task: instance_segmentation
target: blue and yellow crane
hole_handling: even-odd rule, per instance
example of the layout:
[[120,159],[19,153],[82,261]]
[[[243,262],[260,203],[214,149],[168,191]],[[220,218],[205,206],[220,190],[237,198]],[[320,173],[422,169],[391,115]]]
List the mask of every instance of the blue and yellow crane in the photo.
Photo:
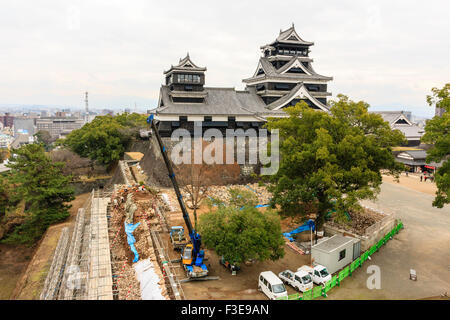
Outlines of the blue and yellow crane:
[[149,123],[159,145],[166,166],[168,170],[168,174],[176,194],[189,234],[191,240],[183,249],[181,257],[181,262],[186,271],[189,278],[200,278],[208,275],[208,270],[204,262],[204,250],[201,250],[201,236],[194,230],[182,197],[175,175],[172,165],[167,154],[167,151],[162,141],[155,123],[154,115],[150,115],[147,119],[147,123]]

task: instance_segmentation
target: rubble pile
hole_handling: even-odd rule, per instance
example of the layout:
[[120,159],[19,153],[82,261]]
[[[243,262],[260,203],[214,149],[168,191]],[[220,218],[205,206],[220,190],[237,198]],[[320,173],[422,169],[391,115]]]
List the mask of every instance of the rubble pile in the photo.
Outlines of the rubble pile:
[[127,238],[124,229],[125,214],[124,213],[124,200],[119,204],[120,198],[120,194],[115,197],[113,196],[114,207],[112,209],[111,207],[109,224],[110,234],[109,238],[110,244],[113,279],[113,291],[115,298],[120,300],[131,299],[141,299],[139,282],[137,281],[132,264],[133,256],[127,244]]
[[358,211],[351,211],[348,213],[351,219],[346,223],[340,223],[333,219],[328,223],[331,225],[355,233],[359,235],[364,235],[366,229],[381,220],[386,216],[379,212],[377,212],[368,208],[363,207],[361,211],[357,212]]
[[165,281],[156,258],[150,235],[149,228],[156,231],[160,230],[159,220],[155,212],[155,203],[158,201],[156,196],[144,187],[140,186],[136,186],[132,187],[123,185],[118,187],[112,196],[112,200],[113,206],[110,212],[110,240],[114,286],[116,297],[120,300],[137,300],[141,299],[141,290],[132,262],[134,256],[129,247],[124,229],[125,220],[130,217],[130,212],[127,212],[126,207],[127,199],[131,198],[134,205],[135,205],[131,216],[132,221],[127,221],[134,224],[141,223],[133,233],[136,240],[135,246],[139,254],[139,260],[141,261],[148,258],[152,260],[155,271],[161,280],[161,291],[167,295],[167,289],[164,283]]
[[[212,197],[212,198],[220,200],[226,203],[230,200],[230,196],[229,191],[231,189],[240,189],[254,193],[258,200],[258,204],[263,205],[269,203],[271,198],[272,198],[272,194],[267,190],[265,186],[260,186],[256,183],[251,184],[241,185],[214,186],[211,186],[207,192],[208,197]],[[183,197],[188,198],[188,195],[183,194]]]

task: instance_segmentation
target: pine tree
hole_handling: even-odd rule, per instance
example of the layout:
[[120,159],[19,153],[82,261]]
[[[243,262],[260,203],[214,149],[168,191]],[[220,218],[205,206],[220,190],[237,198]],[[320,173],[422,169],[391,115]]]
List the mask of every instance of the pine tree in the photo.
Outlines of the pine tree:
[[28,144],[12,151],[12,156],[8,165],[11,169],[8,179],[8,183],[15,186],[15,193],[20,195],[25,204],[25,213],[26,217],[24,223],[16,227],[12,233],[7,236],[4,242],[17,243],[31,243],[39,238],[45,231],[50,224],[65,220],[69,215],[68,209],[71,207],[67,203],[73,200],[74,189],[70,185],[72,178],[71,176],[64,176],[62,172],[63,163],[53,163],[45,153],[43,144]]

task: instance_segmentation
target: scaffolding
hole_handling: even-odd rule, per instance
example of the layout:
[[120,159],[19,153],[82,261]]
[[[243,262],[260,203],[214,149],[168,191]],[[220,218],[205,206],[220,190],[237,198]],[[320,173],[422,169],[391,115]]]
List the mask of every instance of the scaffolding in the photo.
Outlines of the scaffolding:
[[52,263],[45,281],[43,289],[40,296],[40,300],[53,300],[57,297],[58,293],[58,289],[60,286],[64,269],[65,261],[67,254],[68,250],[69,234],[69,227],[63,228],[54,254]]
[[[113,191],[93,190],[83,206],[78,211],[74,225],[70,228],[64,228],[55,251],[54,257],[41,294],[41,300],[94,300],[135,299],[140,297],[140,287],[133,267],[126,255],[114,255],[115,248],[119,249],[118,245],[122,246],[125,236],[120,215],[112,216],[112,206],[111,199],[116,196],[120,186],[114,185]],[[184,293],[176,275],[175,268],[170,261],[168,250],[161,239],[160,230],[168,233],[168,226],[165,213],[155,196],[152,206],[155,213],[156,224],[151,225],[148,213],[144,214],[142,223],[147,231],[147,242],[156,259],[152,263],[161,272],[165,285],[164,291],[169,290],[172,297],[178,300],[184,299]]]

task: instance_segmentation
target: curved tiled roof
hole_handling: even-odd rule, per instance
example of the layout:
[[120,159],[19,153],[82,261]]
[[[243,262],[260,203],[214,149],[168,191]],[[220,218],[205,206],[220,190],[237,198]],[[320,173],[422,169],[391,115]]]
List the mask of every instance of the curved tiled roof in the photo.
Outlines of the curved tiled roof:
[[[297,79],[300,81],[309,80],[331,80],[334,78],[317,74],[311,66],[309,69],[305,68],[312,74],[299,74],[281,73],[294,64],[298,60],[301,64],[301,61],[294,57],[287,63],[282,67],[277,70],[272,64],[266,57],[261,57],[259,62],[258,67],[254,74],[254,76],[243,80],[243,82],[250,82],[253,80],[265,79],[266,78],[270,80],[273,79],[281,79],[279,80],[288,79],[294,80]],[[259,69],[259,65],[263,70],[265,75],[256,75]]]
[[277,42],[291,44],[300,44],[310,46],[310,45],[314,45],[314,42],[311,42],[303,40],[298,34],[295,29],[294,25],[292,23],[292,26],[286,30],[284,31],[280,31],[280,33],[276,39],[276,40],[269,44],[267,45],[271,45]]
[[170,97],[170,91],[168,86],[162,85],[160,92],[160,96],[163,107],[156,108],[156,114],[196,115],[240,115],[242,116],[247,115],[252,116],[279,115],[284,114],[284,112],[269,110],[261,98],[255,92],[249,91],[237,91],[233,88],[221,88],[203,87],[206,93],[206,97],[202,103],[174,103]]
[[185,71],[200,71],[202,72],[207,70],[206,67],[199,67],[193,63],[191,59],[190,58],[189,53],[187,53],[186,57],[182,59],[180,59],[179,64],[175,66],[172,65],[170,69],[166,71],[164,71],[164,75],[174,70]]

